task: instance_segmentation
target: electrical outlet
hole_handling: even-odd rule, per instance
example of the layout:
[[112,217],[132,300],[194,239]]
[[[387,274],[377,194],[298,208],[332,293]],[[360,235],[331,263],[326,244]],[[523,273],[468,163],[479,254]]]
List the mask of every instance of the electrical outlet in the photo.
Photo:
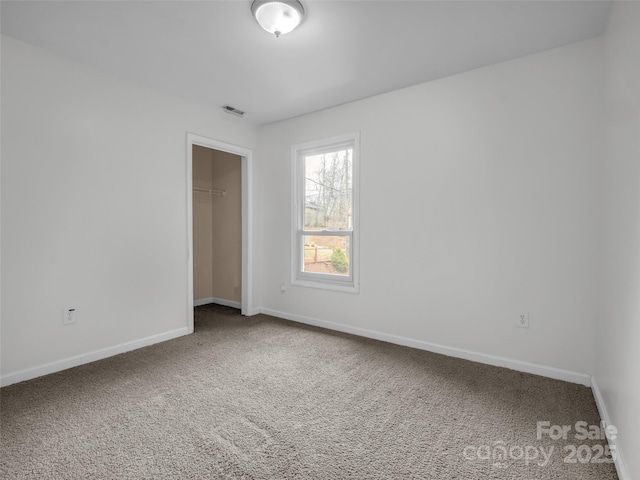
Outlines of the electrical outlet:
[[63,314],[63,321],[64,325],[75,324],[77,320],[76,317],[76,312],[75,308],[65,308]]
[[527,312],[519,312],[516,318],[516,322],[515,322],[517,327],[525,328],[529,328],[529,313]]

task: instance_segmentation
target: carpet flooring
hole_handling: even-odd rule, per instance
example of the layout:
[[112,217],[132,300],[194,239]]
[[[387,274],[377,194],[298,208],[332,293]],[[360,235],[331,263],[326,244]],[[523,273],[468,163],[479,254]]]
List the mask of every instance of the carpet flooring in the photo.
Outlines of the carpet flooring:
[[[185,479],[221,478],[258,479],[538,479],[607,480],[617,478],[614,466],[603,453],[605,441],[575,439],[577,421],[597,426],[600,421],[591,391],[586,387],[298,324],[263,315],[246,318],[233,309],[211,305],[196,308],[196,334],[0,389],[0,477],[4,479]],[[537,439],[537,422],[571,426],[566,439],[553,440],[546,432]]]

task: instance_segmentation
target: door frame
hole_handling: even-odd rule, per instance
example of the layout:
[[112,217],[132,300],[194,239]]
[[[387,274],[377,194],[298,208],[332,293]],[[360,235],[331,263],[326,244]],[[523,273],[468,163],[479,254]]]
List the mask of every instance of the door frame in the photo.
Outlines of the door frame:
[[187,328],[191,334],[194,330],[194,322],[193,247],[193,200],[192,196],[193,178],[193,146],[196,145],[237,155],[241,157],[241,185],[242,249],[241,314],[248,316],[254,314],[252,304],[253,280],[252,217],[252,174],[252,150],[246,148],[190,133],[187,133],[186,178],[187,216],[187,261],[188,269]]

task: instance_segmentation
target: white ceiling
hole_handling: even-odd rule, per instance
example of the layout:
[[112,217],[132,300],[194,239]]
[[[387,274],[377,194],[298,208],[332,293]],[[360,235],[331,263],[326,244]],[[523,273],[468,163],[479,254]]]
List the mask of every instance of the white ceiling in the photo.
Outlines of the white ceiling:
[[229,104],[247,112],[244,121],[259,125],[295,116],[597,36],[602,33],[611,2],[573,0],[569,1],[405,1],[399,0],[357,1],[301,0],[308,14],[301,26],[290,34],[276,38],[262,30],[251,15],[251,0],[225,1],[1,1],[1,32],[125,78],[214,107]]

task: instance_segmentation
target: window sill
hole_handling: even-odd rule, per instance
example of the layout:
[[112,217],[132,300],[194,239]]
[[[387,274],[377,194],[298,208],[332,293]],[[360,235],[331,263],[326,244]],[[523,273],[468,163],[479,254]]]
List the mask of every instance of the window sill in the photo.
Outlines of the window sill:
[[292,286],[297,286],[327,290],[358,294],[360,290],[359,285],[355,285],[350,283],[334,282],[333,283],[326,281],[316,281],[308,279],[294,279],[291,283]]

